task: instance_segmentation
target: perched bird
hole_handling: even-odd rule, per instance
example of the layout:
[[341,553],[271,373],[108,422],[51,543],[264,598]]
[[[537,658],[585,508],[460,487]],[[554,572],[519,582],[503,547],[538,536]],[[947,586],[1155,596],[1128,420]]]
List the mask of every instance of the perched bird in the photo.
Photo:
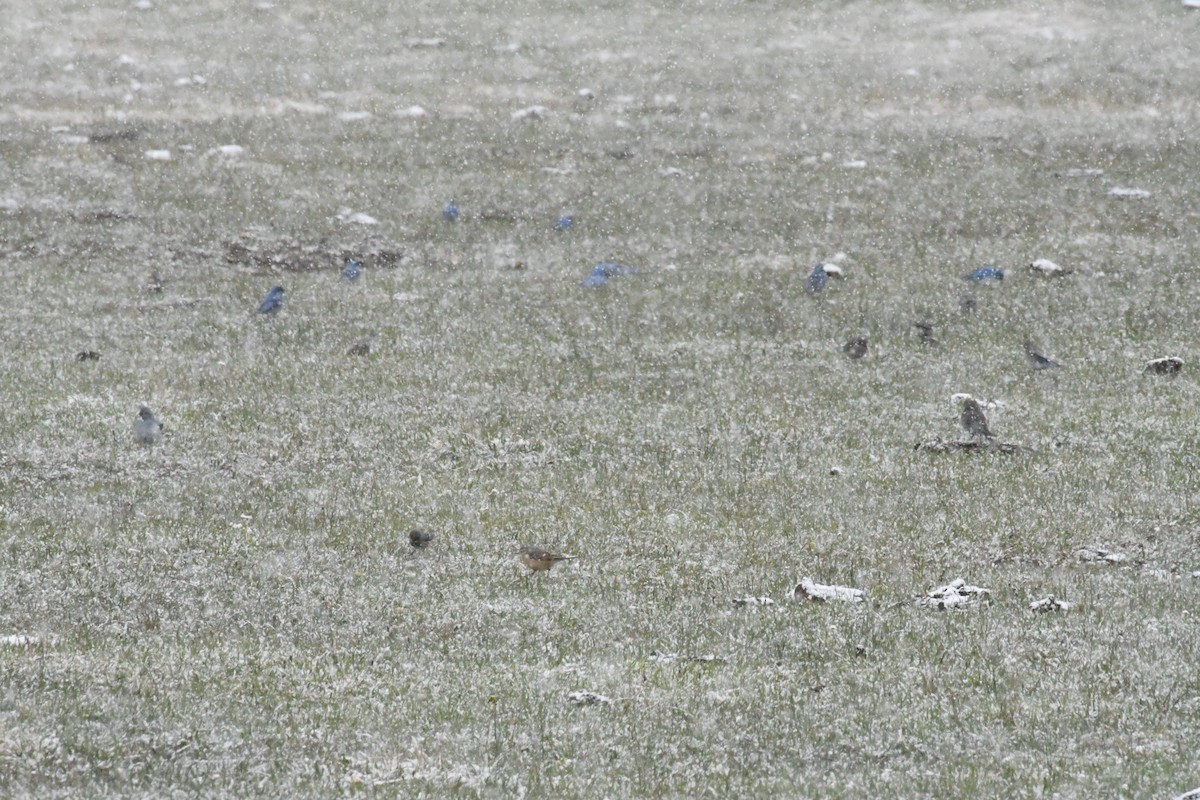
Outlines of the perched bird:
[[1177,357],[1163,357],[1147,361],[1143,369],[1144,374],[1148,373],[1162,376],[1173,377],[1177,376],[1181,371],[1184,365],[1183,360]]
[[1032,341],[1027,339],[1023,345],[1026,361],[1033,369],[1038,370],[1053,369],[1060,368],[1059,364],[1045,357],[1036,347]]
[[429,545],[434,538],[433,533],[420,528],[413,528],[409,534],[409,541],[411,546],[415,549],[422,549]]
[[868,350],[868,338],[864,336],[860,336],[846,342],[842,347],[842,351],[853,360],[858,360],[865,356]]
[[978,283],[982,282],[1001,281],[1004,279],[1004,273],[1002,269],[992,266],[985,266],[963,276],[965,280],[967,280]]
[[526,547],[519,551],[519,558],[522,564],[531,570],[530,574],[549,570],[556,562],[573,559],[578,557],[555,553],[539,547]]
[[278,313],[283,306],[284,298],[284,287],[277,285],[270,289],[258,309],[259,314],[274,315]]
[[143,404],[140,408],[137,418],[134,423],[134,436],[139,443],[148,445],[156,442],[161,436],[163,429],[163,425],[155,416],[152,410]]
[[812,294],[820,293],[825,287],[828,280],[828,274],[823,263],[818,263],[813,268],[805,280],[805,287],[806,291]]
[[341,277],[344,281],[351,282],[355,282],[362,276],[363,264],[357,260],[347,259],[345,266],[341,273]]
[[553,229],[559,232],[566,232],[572,227],[574,220],[572,215],[566,214],[561,214],[554,224]]
[[976,298],[972,293],[963,293],[959,298],[958,302],[960,311],[965,314],[975,312],[978,306]]
[[932,323],[920,321],[913,324],[917,331],[918,338],[924,343],[935,346],[940,344],[939,340],[933,336],[934,327]]
[[980,404],[973,397],[964,397],[960,421],[964,429],[973,437],[981,435],[988,438],[995,438],[988,428],[986,416]]
[[453,223],[458,221],[460,217],[460,210],[454,201],[450,200],[445,205],[442,210],[442,216],[443,220]]

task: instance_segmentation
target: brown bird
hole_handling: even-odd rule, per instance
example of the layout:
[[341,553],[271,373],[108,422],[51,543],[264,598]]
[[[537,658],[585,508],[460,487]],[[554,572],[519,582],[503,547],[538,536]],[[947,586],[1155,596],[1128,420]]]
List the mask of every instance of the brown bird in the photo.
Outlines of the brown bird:
[[409,542],[414,549],[421,549],[429,545],[434,538],[434,534],[426,530],[419,528],[413,528],[409,534]]
[[847,342],[842,346],[842,350],[847,356],[853,360],[858,360],[865,356],[868,350],[868,338],[864,336],[859,336]]
[[986,416],[980,404],[972,397],[964,398],[960,421],[963,427],[973,438],[981,435],[988,438],[995,438],[988,428]]
[[530,574],[549,570],[556,562],[578,558],[575,556],[559,554],[539,547],[526,547],[519,551],[519,558],[522,564],[531,570]]

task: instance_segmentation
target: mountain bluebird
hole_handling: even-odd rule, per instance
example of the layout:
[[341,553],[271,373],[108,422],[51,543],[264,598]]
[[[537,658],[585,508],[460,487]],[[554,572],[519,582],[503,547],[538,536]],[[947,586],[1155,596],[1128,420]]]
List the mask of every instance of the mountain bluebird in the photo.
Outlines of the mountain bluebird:
[[576,556],[569,556],[552,552],[539,547],[525,547],[519,553],[519,558],[522,564],[531,570],[530,574],[548,570],[557,562],[576,558]]
[[1025,357],[1028,364],[1035,370],[1042,370],[1060,368],[1059,364],[1045,357],[1036,347],[1032,341],[1027,339],[1023,345]]
[[270,289],[258,309],[258,313],[262,314],[271,315],[277,314],[283,306],[284,296],[284,287],[277,285]]
[[967,280],[979,283],[980,282],[1002,281],[1004,278],[1003,270],[997,267],[991,266],[985,266],[963,276]]
[[860,336],[846,342],[842,347],[844,353],[853,360],[857,360],[865,356],[868,350],[868,338],[864,336]]
[[454,201],[450,200],[443,208],[442,213],[442,217],[445,221],[453,223],[458,221],[460,217],[460,210]]
[[981,435],[988,438],[995,438],[988,428],[986,416],[980,404],[972,397],[964,398],[960,421],[963,427],[973,438]]
[[637,269],[612,261],[606,261],[596,266],[580,284],[587,288],[603,286],[607,284],[610,278],[618,275],[637,274]]
[[572,227],[574,221],[572,215],[564,214],[558,217],[553,227],[554,230],[560,232],[564,232],[568,230]]
[[134,436],[139,443],[148,445],[156,442],[161,436],[163,429],[163,425],[155,416],[152,410],[143,404],[140,408],[137,418],[134,423]]
[[341,273],[342,279],[348,282],[356,282],[362,275],[363,266],[361,262],[356,260],[347,259],[345,266]]
[[828,280],[828,273],[826,272],[824,263],[817,263],[807,277],[805,283],[805,290],[812,294],[820,293],[825,287]]

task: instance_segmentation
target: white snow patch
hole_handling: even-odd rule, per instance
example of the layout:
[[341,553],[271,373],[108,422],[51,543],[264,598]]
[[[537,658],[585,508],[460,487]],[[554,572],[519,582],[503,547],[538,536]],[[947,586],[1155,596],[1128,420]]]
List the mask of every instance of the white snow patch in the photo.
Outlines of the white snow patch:
[[765,596],[749,596],[730,598],[733,605],[741,607],[767,606],[774,605],[774,600]]
[[848,169],[865,169],[868,163],[864,160],[849,160],[842,163],[841,166]]
[[0,646],[15,647],[33,647],[38,646],[44,643],[49,644],[53,644],[53,638],[47,640],[40,636],[25,634],[9,634],[11,635],[0,636]]
[[535,119],[542,119],[549,115],[549,109],[542,105],[533,105],[528,107],[514,111],[510,115],[512,120]]
[[1029,268],[1031,271],[1040,273],[1051,276],[1060,276],[1068,274],[1074,271],[1073,268],[1065,268],[1048,259],[1040,258],[1030,263]]
[[356,212],[347,207],[341,207],[336,215],[336,219],[341,222],[348,224],[375,225],[381,224],[376,218],[362,212]]
[[420,118],[428,116],[426,111],[421,105],[411,105],[406,108],[398,109],[394,112],[394,115],[399,117]]
[[354,122],[369,119],[374,115],[370,112],[366,111],[347,111],[343,112],[340,112],[336,115],[338,120],[345,122]]
[[974,397],[968,393],[954,393],[950,399],[952,405],[957,405],[967,399],[974,399],[986,410],[999,410],[1006,407],[1006,402],[999,400],[989,400],[978,397]]
[[1059,611],[1065,612],[1069,610],[1071,606],[1069,602],[1061,600],[1052,595],[1038,600],[1030,602],[1030,610],[1036,613],[1047,613]]
[[666,167],[659,170],[659,174],[664,177],[684,177],[685,173],[681,169],[673,167]]
[[824,585],[815,583],[810,577],[804,577],[792,590],[790,594],[791,599],[798,601],[806,600],[820,602],[829,602],[834,601],[856,603],[863,602],[865,598],[865,591],[855,588],[836,585]]
[[583,100],[590,101],[595,99],[595,92],[589,88],[581,88],[576,93],[577,97]]
[[144,157],[149,160],[164,161],[169,161],[173,158],[170,150],[149,150],[144,153]]
[[991,590],[967,584],[964,579],[958,578],[946,585],[930,589],[924,597],[918,598],[917,604],[922,606],[941,610],[973,604],[972,605],[987,601]]
[[1111,551],[1101,547],[1085,547],[1078,551],[1079,559],[1085,562],[1094,563],[1119,564],[1128,560],[1128,556],[1124,554]]
[[1151,193],[1147,190],[1135,188],[1115,187],[1108,191],[1108,196],[1121,199],[1143,199],[1151,197]]
[[77,145],[86,144],[90,141],[90,137],[83,135],[64,135],[60,137],[60,141],[66,144]]
[[1058,174],[1064,177],[1070,178],[1089,177],[1098,177],[1104,175],[1104,170],[1100,168],[1070,168]]
[[245,152],[245,148],[236,144],[228,144],[212,148],[206,153],[209,155],[216,155],[232,158],[242,156]]
[[568,698],[573,704],[582,706],[599,705],[611,705],[613,701],[612,698],[599,693],[588,690],[579,690],[568,693]]

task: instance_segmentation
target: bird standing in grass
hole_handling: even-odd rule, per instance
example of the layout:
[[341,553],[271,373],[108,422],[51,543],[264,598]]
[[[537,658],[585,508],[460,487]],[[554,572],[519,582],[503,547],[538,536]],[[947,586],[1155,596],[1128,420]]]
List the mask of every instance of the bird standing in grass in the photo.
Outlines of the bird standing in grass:
[[415,549],[422,549],[426,547],[433,541],[434,537],[433,533],[420,528],[413,528],[409,534],[409,541],[411,546]]
[[520,550],[519,557],[522,564],[530,569],[530,574],[549,570],[556,562],[578,558],[575,556],[565,555],[557,553],[538,547],[527,547]]
[[1035,370],[1043,370],[1060,368],[1060,365],[1044,356],[1036,347],[1032,341],[1027,339],[1023,345],[1026,362]]
[[845,343],[842,347],[843,352],[852,360],[858,360],[864,357],[868,350],[868,338],[864,336],[859,336]]
[[284,298],[284,287],[280,285],[276,285],[270,289],[258,309],[258,314],[273,315],[278,313],[283,306]]
[[161,436],[163,429],[163,425],[155,416],[152,410],[143,404],[140,408],[137,418],[134,423],[134,436],[139,443],[148,445],[156,442]]
[[940,341],[933,336],[934,328],[933,324],[929,322],[920,321],[913,324],[917,331],[918,338],[924,343],[934,346],[940,345]]
[[805,280],[805,290],[811,294],[816,294],[822,292],[826,285],[828,280],[828,274],[825,268],[824,262],[815,265]]
[[453,223],[458,221],[460,218],[460,209],[452,199],[443,206],[442,215],[443,220]]
[[347,282],[356,282],[362,275],[363,264],[357,260],[347,259],[345,266],[341,273],[342,279]]
[[960,420],[962,426],[972,437],[981,436],[994,439],[994,434],[989,430],[985,413],[978,401],[971,397],[965,397],[963,401],[963,405]]

